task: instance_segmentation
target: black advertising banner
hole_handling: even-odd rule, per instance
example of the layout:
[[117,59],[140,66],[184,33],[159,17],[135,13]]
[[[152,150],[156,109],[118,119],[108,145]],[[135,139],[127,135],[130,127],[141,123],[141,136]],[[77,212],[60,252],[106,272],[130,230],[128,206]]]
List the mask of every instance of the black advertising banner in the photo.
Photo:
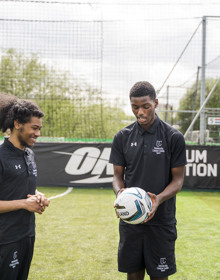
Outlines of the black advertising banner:
[[[94,188],[106,188],[112,187],[113,167],[108,161],[109,159],[111,147],[111,143],[37,143],[34,148],[38,169],[38,186],[62,186]],[[220,147],[216,146],[187,146],[187,157],[188,163],[186,167],[184,185],[183,187],[187,189],[220,189]]]
[[187,162],[185,174],[184,184],[183,188],[196,189],[220,189],[220,146],[187,146]]
[[36,157],[38,172],[38,186],[61,186],[84,187],[111,187],[113,171],[113,166],[108,162],[111,148],[111,143],[59,143],[36,143],[34,149]]

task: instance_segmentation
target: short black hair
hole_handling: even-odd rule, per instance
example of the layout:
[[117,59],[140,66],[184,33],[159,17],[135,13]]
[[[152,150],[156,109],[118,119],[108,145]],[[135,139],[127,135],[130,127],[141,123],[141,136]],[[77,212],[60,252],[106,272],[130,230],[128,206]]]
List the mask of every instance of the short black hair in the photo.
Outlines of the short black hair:
[[1,93],[0,96],[0,130],[5,133],[7,129],[13,130],[14,126],[14,122],[16,119],[19,123],[24,124],[30,122],[32,116],[36,117],[41,118],[45,115],[44,114],[40,109],[37,104],[31,101],[25,99],[19,100],[16,96],[8,94]]
[[154,100],[156,99],[156,92],[154,88],[149,82],[145,81],[139,81],[134,84],[130,91],[130,100],[131,98],[131,97],[135,97],[150,96],[151,99]]

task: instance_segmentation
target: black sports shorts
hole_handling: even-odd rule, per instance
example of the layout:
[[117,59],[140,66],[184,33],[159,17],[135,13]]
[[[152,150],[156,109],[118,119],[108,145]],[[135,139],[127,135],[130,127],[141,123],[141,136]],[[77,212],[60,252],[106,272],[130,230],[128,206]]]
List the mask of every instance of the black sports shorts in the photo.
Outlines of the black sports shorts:
[[30,266],[33,254],[34,247],[35,237],[27,237],[19,241],[12,243],[0,245],[0,279],[3,280],[27,280]]
[[137,272],[141,270],[146,269],[147,273],[152,277],[166,277],[176,272],[175,253],[175,241],[177,237],[176,224],[168,225],[147,225],[143,224],[135,225],[128,224],[120,220],[119,230],[120,234],[120,238],[118,250],[118,270],[121,272],[132,273]]

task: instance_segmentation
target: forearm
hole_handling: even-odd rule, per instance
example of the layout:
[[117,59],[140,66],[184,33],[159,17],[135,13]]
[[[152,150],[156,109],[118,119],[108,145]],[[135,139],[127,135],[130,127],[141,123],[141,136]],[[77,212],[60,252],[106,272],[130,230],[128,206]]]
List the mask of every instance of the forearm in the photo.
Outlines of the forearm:
[[114,165],[114,173],[112,185],[113,185],[113,189],[116,195],[117,196],[120,192],[121,190],[125,188],[124,179],[124,167],[122,166]]
[[167,186],[164,190],[164,191],[157,195],[159,202],[159,204],[161,204],[165,201],[176,195],[181,189],[182,187],[182,185],[175,185],[171,184]]
[[114,176],[113,181],[112,186],[113,184],[113,189],[116,195],[120,192],[121,189],[125,188],[124,181],[121,179],[115,178]]
[[30,196],[26,199],[17,200],[5,201],[0,201],[0,213],[5,213],[22,209],[26,210],[30,212],[35,212],[41,214],[44,210],[45,206],[41,206],[37,201],[37,198],[34,196]]
[[0,201],[0,213],[4,213],[18,210],[22,209],[26,209],[26,199],[22,199],[20,200],[4,201]]
[[174,168],[170,171],[172,171],[172,180],[167,186],[164,190],[164,191],[157,195],[157,197],[159,204],[160,204],[174,196],[180,191],[183,185],[184,177],[184,173],[185,167],[183,166],[179,166],[181,167]]

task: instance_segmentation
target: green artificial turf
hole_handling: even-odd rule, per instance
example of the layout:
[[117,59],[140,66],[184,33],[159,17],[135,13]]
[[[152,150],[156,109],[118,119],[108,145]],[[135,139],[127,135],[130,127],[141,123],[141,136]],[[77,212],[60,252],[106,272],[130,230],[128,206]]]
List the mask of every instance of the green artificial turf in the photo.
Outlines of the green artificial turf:
[[[73,189],[70,193],[62,197],[52,199],[49,208],[41,215],[36,214],[36,237],[35,250],[28,280],[36,280],[47,279],[54,280],[58,279],[73,280],[125,280],[127,275],[118,272],[117,267],[118,227],[118,220],[115,216],[113,205],[115,197],[112,190],[100,189]],[[220,228],[220,192],[200,192],[182,191],[177,196],[177,200],[178,238],[176,244],[176,256],[178,272],[168,279],[189,280],[207,280],[220,279],[220,240],[219,236]],[[37,189],[49,197],[65,192],[68,188],[50,187],[40,187]],[[145,279],[149,279],[146,275]]]

